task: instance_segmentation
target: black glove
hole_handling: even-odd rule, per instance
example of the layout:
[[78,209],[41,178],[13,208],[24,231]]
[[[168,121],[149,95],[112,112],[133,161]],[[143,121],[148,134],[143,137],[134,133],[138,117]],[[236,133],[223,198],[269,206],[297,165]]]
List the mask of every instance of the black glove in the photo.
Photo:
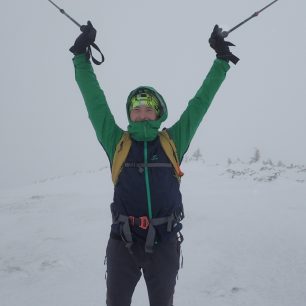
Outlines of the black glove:
[[239,58],[234,55],[230,52],[229,46],[236,46],[230,42],[224,40],[224,36],[222,34],[222,28],[221,28],[217,25],[216,24],[211,35],[209,39],[209,43],[212,48],[216,51],[216,54],[217,58],[222,59],[228,62],[230,61],[234,63],[236,65],[239,60]]
[[94,43],[96,35],[96,31],[94,27],[92,25],[90,21],[89,22],[88,20],[87,25],[82,25],[80,29],[81,29],[82,33],[79,35],[74,44],[69,50],[75,55],[85,53],[87,53],[88,49],[88,47]]

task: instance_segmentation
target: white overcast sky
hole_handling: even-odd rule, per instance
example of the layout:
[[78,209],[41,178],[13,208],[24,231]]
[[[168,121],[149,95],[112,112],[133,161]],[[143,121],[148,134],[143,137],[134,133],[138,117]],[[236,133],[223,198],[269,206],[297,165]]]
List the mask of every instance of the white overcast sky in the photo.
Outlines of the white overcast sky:
[[[68,50],[79,33],[79,29],[46,0],[11,1],[1,3],[0,20],[1,41],[0,140],[0,190],[49,177],[94,169],[107,164],[107,159],[96,139],[86,113],[83,101],[75,82],[72,55]],[[199,147],[208,162],[225,162],[228,157],[249,159],[255,147],[259,148],[264,157],[296,163],[306,163],[306,122],[305,118],[306,102],[306,65],[305,61],[306,39],[306,2],[302,0],[280,0],[259,16],[231,34],[229,38],[237,46],[231,49],[241,60],[237,66],[232,67],[197,133],[190,148],[191,152]],[[225,29],[230,28],[267,4],[270,0],[221,0],[217,1],[189,0],[146,0],[78,1],[56,0],[57,4],[82,24],[90,19],[97,30],[97,43],[104,52],[107,61],[101,66],[96,66],[95,71],[118,124],[124,129],[127,125],[125,103],[128,92],[140,85],[152,85],[163,95],[168,104],[169,116],[165,126],[171,126],[178,118],[203,81],[215,57],[207,42],[213,27],[216,22]]]

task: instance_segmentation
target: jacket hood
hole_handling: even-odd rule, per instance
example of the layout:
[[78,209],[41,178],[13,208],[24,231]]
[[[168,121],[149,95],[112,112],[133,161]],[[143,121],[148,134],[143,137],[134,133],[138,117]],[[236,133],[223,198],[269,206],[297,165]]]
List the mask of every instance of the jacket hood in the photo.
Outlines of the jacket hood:
[[[166,104],[163,98],[154,88],[147,86],[140,86],[134,90],[130,93],[127,99],[126,108],[128,119],[129,120],[128,131],[132,138],[137,141],[152,141],[158,136],[158,132],[162,122],[166,120],[168,113]],[[130,120],[130,114],[129,109],[131,98],[141,90],[149,91],[158,99],[160,108],[160,113],[159,117],[155,120],[150,120],[134,122]]]

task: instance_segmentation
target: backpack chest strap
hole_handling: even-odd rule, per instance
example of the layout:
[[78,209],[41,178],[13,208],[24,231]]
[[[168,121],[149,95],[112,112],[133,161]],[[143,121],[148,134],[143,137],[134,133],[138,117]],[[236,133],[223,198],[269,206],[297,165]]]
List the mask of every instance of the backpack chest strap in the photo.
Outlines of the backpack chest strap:
[[131,168],[142,168],[146,167],[151,168],[172,168],[172,164],[170,163],[137,163],[131,162],[133,163],[126,163],[125,162],[124,167]]
[[124,167],[129,168],[138,168],[139,173],[142,173],[146,170],[143,170],[147,167],[148,168],[171,168],[173,167],[171,163],[138,163],[133,162],[129,163],[125,163],[124,166]]

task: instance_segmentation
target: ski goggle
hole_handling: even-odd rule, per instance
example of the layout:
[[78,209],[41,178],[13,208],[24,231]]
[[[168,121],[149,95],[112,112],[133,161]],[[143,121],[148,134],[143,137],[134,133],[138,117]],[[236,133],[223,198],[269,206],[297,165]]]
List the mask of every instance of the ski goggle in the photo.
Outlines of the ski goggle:
[[130,111],[135,108],[141,106],[146,106],[151,108],[155,110],[156,114],[159,115],[160,111],[159,102],[157,98],[149,92],[140,92],[132,97],[130,101],[130,105],[129,109]]

